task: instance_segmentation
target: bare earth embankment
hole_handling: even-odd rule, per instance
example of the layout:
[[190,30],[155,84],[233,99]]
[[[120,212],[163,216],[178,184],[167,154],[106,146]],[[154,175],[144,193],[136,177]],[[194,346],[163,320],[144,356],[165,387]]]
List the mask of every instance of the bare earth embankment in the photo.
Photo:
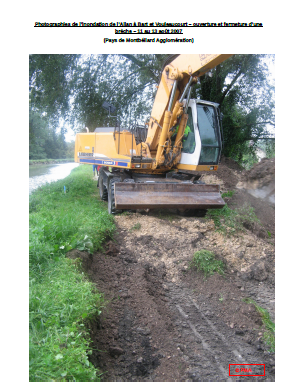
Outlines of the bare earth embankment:
[[[161,381],[165,382],[240,381],[275,381],[274,355],[265,344],[263,336],[265,329],[260,315],[253,304],[246,303],[245,299],[252,299],[261,307],[269,311],[271,319],[275,322],[275,254],[274,250],[275,220],[274,204],[267,198],[275,194],[269,191],[268,197],[260,198],[253,197],[248,191],[254,179],[257,190],[260,177],[239,170],[239,166],[230,160],[223,160],[218,171],[200,178],[207,183],[219,183],[223,192],[235,191],[232,197],[225,199],[230,208],[241,208],[246,204],[252,206],[261,223],[245,221],[243,230],[231,235],[226,235],[218,231],[212,220],[195,216],[181,217],[174,212],[160,213],[152,212],[148,215],[137,213],[126,213],[115,217],[118,231],[115,241],[109,242],[104,253],[87,254],[75,251],[70,252],[71,257],[80,256],[91,279],[104,294],[108,303],[98,322],[90,323],[94,350],[90,358],[91,362],[103,372],[102,381]],[[195,252],[202,249],[212,251],[225,265],[225,275],[215,274],[206,278],[189,266]],[[229,377],[229,364],[265,364],[265,376],[247,377]],[[269,160],[268,165],[263,167],[274,180],[274,160]],[[271,181],[262,176],[264,186]],[[258,366],[256,374],[264,374]]]

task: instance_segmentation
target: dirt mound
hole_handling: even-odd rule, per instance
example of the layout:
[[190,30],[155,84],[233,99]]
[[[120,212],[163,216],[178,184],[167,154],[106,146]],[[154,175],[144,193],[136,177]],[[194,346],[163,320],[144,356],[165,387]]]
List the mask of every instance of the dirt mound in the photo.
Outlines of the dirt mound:
[[245,188],[253,197],[264,199],[274,204],[275,202],[275,158],[272,159],[263,159],[258,163],[250,170],[243,173],[243,183],[241,183],[241,187]]
[[275,175],[275,158],[269,159],[264,158],[266,159],[262,159],[259,163],[255,164],[253,168],[248,171],[244,172],[244,176],[246,181],[251,182],[255,181],[259,181],[259,186],[263,186],[267,185],[273,181],[274,181]]
[[244,168],[235,161],[233,159],[226,157],[223,156],[221,159],[220,165],[221,167],[225,166],[230,169],[235,171],[238,172],[244,171]]
[[241,175],[244,169],[236,162],[230,158],[222,157],[222,158],[217,171],[203,173],[200,179],[207,184],[219,184],[222,192],[226,192],[234,189],[238,183],[241,179]]
[[262,224],[262,229],[257,225],[249,226],[252,232],[256,231],[258,236],[268,238],[270,235],[274,240],[275,233],[275,159],[264,159],[253,167],[250,171],[247,171],[230,158],[223,157],[217,171],[211,172],[207,172],[202,175],[201,180],[207,184],[219,184],[222,193],[232,192],[232,197],[223,198],[230,208],[239,209],[245,206],[249,206],[253,208],[256,215]]

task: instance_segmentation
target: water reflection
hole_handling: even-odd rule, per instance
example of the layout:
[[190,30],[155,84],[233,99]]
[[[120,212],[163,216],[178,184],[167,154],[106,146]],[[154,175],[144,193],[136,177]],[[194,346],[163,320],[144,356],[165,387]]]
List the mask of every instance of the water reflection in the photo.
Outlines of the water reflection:
[[50,182],[56,181],[64,178],[70,174],[71,170],[80,165],[77,163],[63,163],[65,164],[43,165],[36,165],[38,166],[31,165],[29,168],[29,194],[31,194],[33,190],[37,189],[38,187]]

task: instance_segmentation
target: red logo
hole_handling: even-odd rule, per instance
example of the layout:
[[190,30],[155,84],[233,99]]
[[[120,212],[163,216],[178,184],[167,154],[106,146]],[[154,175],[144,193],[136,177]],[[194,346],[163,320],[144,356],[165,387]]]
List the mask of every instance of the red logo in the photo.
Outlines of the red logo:
[[229,364],[229,376],[265,376],[265,364]]

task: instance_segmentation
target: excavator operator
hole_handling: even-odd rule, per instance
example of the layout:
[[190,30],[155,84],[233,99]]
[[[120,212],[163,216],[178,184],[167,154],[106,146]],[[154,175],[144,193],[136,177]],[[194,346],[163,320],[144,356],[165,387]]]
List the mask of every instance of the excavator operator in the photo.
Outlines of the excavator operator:
[[[193,152],[195,148],[195,140],[194,133],[190,128],[188,124],[187,124],[185,128],[184,133],[182,140],[183,146],[183,152],[188,153],[193,153]],[[174,144],[176,137],[176,136],[178,132],[180,119],[179,117],[178,122],[172,134],[171,139]]]

